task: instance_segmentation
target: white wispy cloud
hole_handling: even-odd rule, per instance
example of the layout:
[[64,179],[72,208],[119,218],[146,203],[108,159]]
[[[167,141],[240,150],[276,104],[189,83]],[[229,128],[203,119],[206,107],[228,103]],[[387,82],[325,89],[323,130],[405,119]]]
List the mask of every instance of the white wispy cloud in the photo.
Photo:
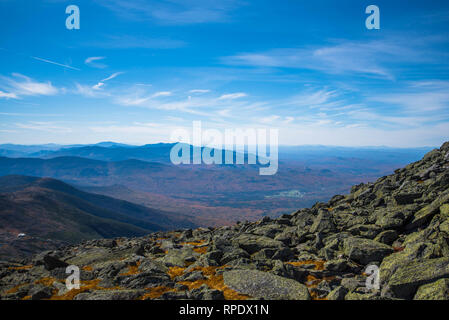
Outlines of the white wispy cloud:
[[15,125],[17,128],[31,130],[43,131],[55,133],[71,133],[72,129],[66,126],[52,122],[43,122],[29,121],[31,122],[23,123],[16,123]]
[[129,1],[123,0],[98,0],[98,3],[106,7],[114,12],[119,16],[123,18],[139,21],[146,21],[150,20],[165,24],[172,24],[176,25],[187,24],[193,24],[213,22],[223,22],[229,20],[229,13],[245,3],[239,0],[222,0],[218,1],[202,0],[174,0],[166,1],[144,0]]
[[137,90],[137,91],[120,95],[115,95],[115,102],[121,105],[128,106],[145,106],[149,103],[153,101],[160,97],[168,97],[172,95],[172,91],[161,91],[150,94],[146,92],[141,90]]
[[8,92],[1,91],[0,97],[17,99],[24,96],[54,95],[58,93],[58,89],[51,84],[51,82],[42,82],[36,81],[24,75],[17,73],[13,73],[12,77],[8,77],[0,76],[0,87]]
[[434,55],[433,51],[426,47],[427,43],[435,39],[421,39],[417,40],[409,39],[390,39],[385,40],[357,41],[341,40],[333,44],[320,46],[296,48],[279,48],[261,52],[248,52],[222,58],[222,62],[229,65],[286,68],[309,69],[331,74],[342,74],[353,73],[390,79],[394,79],[395,75],[389,66],[393,63],[418,62],[431,63]]
[[97,84],[93,86],[91,85],[85,85],[77,83],[75,85],[75,90],[72,92],[86,97],[96,98],[105,97],[109,97],[110,95],[109,93],[103,90],[99,90],[100,87]]
[[265,124],[271,124],[280,119],[281,117],[278,115],[270,115],[272,116],[268,116],[257,119],[258,122]]
[[119,75],[123,74],[123,72],[118,72],[114,73],[110,76],[106,78],[101,80],[101,82],[103,82],[111,80],[115,78]]
[[140,106],[142,105],[151,99],[151,97],[138,97],[124,96],[122,97],[117,97],[115,100],[115,102],[121,105],[128,106]]
[[95,57],[90,57],[86,58],[85,63],[85,64],[90,66],[96,68],[102,69],[107,67],[108,66],[102,63],[98,63],[97,61],[103,60],[106,58],[102,56],[97,56]]
[[116,72],[108,77],[99,81],[98,83],[93,86],[92,87],[93,90],[98,90],[105,86],[105,82],[106,82],[115,78],[121,74],[123,74],[123,72]]
[[8,99],[13,98],[11,99],[16,99],[19,97],[14,93],[9,93],[1,91],[0,92],[0,98],[4,98]]
[[240,98],[245,97],[248,95],[245,93],[240,92],[240,93],[225,94],[219,97],[218,100],[231,100]]
[[370,98],[373,101],[381,102],[385,104],[396,105],[401,106],[405,108],[410,111],[417,112],[423,112],[436,111],[446,109],[446,111],[449,106],[449,92],[445,90],[446,91],[442,91],[436,90],[438,91],[413,92],[411,91],[402,93],[386,94],[382,94],[374,96]]
[[155,93],[151,96],[152,98],[161,97],[171,96],[172,94],[172,92],[168,91],[160,91],[162,92],[157,92]]
[[232,110],[230,109],[220,109],[222,110],[218,110],[217,114],[222,117],[230,117]]
[[294,117],[288,116],[286,118],[285,116],[284,123],[288,124],[293,122],[295,120]]
[[194,90],[190,90],[189,93],[195,94],[199,94],[208,93],[211,91],[207,89],[192,89]]
[[106,35],[105,37],[100,39],[82,44],[90,47],[94,47],[108,49],[129,49],[133,48],[148,49],[173,49],[183,47],[187,44],[183,41],[174,39],[166,38],[152,38],[147,36],[131,35]]
[[300,94],[296,94],[289,98],[285,103],[287,105],[292,105],[296,107],[324,108],[331,107],[335,107],[341,104],[339,94],[336,90],[324,89],[313,89],[309,90],[306,90]]

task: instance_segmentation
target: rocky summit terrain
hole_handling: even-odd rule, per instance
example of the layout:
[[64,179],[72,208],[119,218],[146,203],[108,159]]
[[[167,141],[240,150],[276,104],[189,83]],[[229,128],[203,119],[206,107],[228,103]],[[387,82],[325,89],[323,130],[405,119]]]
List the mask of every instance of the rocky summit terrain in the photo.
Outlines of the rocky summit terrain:
[[[357,300],[362,299],[449,299],[449,141],[441,147],[426,154],[423,159],[380,179],[375,182],[354,186],[349,195],[336,195],[327,203],[317,203],[313,206],[275,219],[265,218],[257,222],[246,222],[224,227],[152,233],[143,237],[93,240],[51,251],[43,252],[20,263],[3,262],[0,266],[0,299],[51,299],[55,300],[118,299],[297,299]],[[67,265],[79,266],[81,277],[80,289],[67,290],[65,283]],[[379,275],[379,287],[366,285],[367,279]]]

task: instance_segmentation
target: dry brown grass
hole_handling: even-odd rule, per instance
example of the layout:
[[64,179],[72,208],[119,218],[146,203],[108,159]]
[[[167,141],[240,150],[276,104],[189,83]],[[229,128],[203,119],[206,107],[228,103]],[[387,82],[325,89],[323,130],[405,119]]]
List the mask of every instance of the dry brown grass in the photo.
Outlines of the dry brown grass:
[[13,294],[17,292],[21,287],[25,285],[26,284],[20,284],[18,285],[13,287],[6,291],[6,294]]
[[182,275],[184,272],[186,268],[174,266],[169,268],[168,275],[169,275],[171,279],[173,279],[177,277]]
[[324,270],[324,265],[326,261],[322,260],[314,261],[316,260],[303,260],[305,261],[288,262],[286,263],[295,266],[311,265],[311,264],[315,265],[314,271],[315,270]]
[[54,295],[49,299],[51,300],[72,300],[76,297],[75,296],[81,293],[86,291],[98,289],[98,285],[100,282],[99,278],[95,280],[81,281],[80,282],[80,288],[78,289],[73,289],[64,294],[60,296]]
[[14,267],[10,267],[7,269],[12,270],[28,270],[32,268],[34,266],[32,265],[24,265],[26,266]]
[[192,242],[182,242],[181,245],[188,245],[197,246],[201,246],[205,244],[206,240],[198,240],[200,241]]
[[52,277],[45,277],[40,279],[36,281],[35,280],[35,284],[40,284],[48,287],[52,286],[52,284],[56,281],[62,282],[62,281]]
[[202,246],[204,247],[198,247],[193,249],[193,251],[198,253],[201,254],[205,254],[207,252],[208,248],[207,246]]
[[[335,277],[332,276],[319,278],[311,274],[309,274],[306,279],[305,284],[308,289],[311,296],[312,300],[327,300],[327,298],[320,298],[317,292],[313,289],[317,287],[317,285],[323,281],[332,281]],[[324,265],[326,261],[322,260],[314,261],[316,260],[305,260],[303,261],[292,262],[288,262],[286,263],[294,266],[313,265],[315,265],[314,270],[320,271],[325,269]]]
[[231,289],[224,284],[223,276],[221,274],[219,275],[216,274],[216,270],[226,266],[219,267],[211,266],[209,267],[196,267],[191,271],[201,271],[206,278],[201,280],[193,281],[183,281],[178,283],[187,286],[190,290],[198,288],[203,285],[207,285],[211,289],[215,289],[223,292],[224,296],[226,300],[246,300],[251,297],[241,294]]
[[150,291],[138,299],[141,300],[152,299],[156,299],[160,297],[165,293],[167,292],[176,291],[174,288],[172,288],[164,286],[156,286],[158,287],[148,288],[146,290]]

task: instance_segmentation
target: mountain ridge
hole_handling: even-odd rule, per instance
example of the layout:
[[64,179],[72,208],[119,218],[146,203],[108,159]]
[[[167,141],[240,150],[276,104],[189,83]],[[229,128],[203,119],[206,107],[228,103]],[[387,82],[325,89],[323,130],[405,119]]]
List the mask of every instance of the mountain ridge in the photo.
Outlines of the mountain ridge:
[[[5,176],[0,178],[0,203],[1,238],[4,242],[9,239],[6,243],[16,243],[15,236],[21,232],[31,237],[40,237],[54,241],[63,241],[73,243],[88,239],[103,237],[108,238],[123,235],[136,236],[159,230],[166,230],[180,227],[195,226],[187,216],[146,207],[102,195],[86,193],[56,179],[24,176]],[[5,248],[0,248],[3,257]]]

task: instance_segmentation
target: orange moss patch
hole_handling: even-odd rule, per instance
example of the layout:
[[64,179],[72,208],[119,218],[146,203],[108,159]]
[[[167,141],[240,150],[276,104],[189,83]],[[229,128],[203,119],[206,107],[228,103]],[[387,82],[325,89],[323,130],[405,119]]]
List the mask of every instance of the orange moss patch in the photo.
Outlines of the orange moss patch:
[[36,281],[35,280],[35,284],[40,284],[48,287],[53,285],[52,284],[56,281],[57,281],[61,282],[62,281],[52,277],[44,277],[46,278],[42,278]]
[[136,264],[137,265],[129,265],[128,268],[128,272],[120,274],[122,276],[136,275],[139,274],[139,270],[138,269],[141,263],[139,260]]
[[327,300],[326,296],[325,298],[320,298],[317,292],[313,290],[309,290],[310,295],[313,301],[314,300]]
[[21,287],[25,285],[26,284],[20,284],[16,286],[15,286],[12,288],[6,291],[6,294],[12,294],[17,292]]
[[21,299],[22,300],[30,300],[31,298],[30,294],[29,296],[26,296]]
[[7,269],[12,270],[28,270],[32,268],[34,266],[32,265],[24,265],[26,266],[14,267],[10,267]]
[[324,277],[322,278],[318,278],[310,274],[309,274],[306,279],[306,283],[305,284],[309,291],[312,300],[327,300],[327,298],[320,298],[317,292],[313,289],[317,287],[320,282],[325,281],[331,281],[336,278],[335,277],[335,276]]
[[215,275],[217,269],[221,269],[225,267],[225,266],[220,267],[214,266],[209,266],[207,267],[196,267],[191,270],[192,272],[195,271],[201,271],[205,277],[213,275]]
[[206,240],[198,240],[200,241],[192,242],[182,242],[181,245],[185,245],[200,246],[204,244],[205,244]]
[[330,207],[326,209],[330,212],[331,212],[335,209],[332,207]]
[[170,267],[168,273],[168,274],[172,280],[173,279],[177,277],[182,275],[184,272],[186,268],[185,268],[174,266],[175,267]]
[[81,268],[85,271],[89,271],[89,272],[93,271],[93,270],[92,266],[88,265],[86,266],[84,266]]
[[305,261],[288,262],[286,263],[295,266],[311,265],[309,264],[315,265],[314,271],[315,270],[324,270],[324,265],[326,261],[322,260],[321,261],[307,260],[303,260]]
[[193,249],[193,251],[194,251],[200,254],[205,254],[207,252],[208,248],[207,246],[202,246],[204,247],[198,247]]
[[158,287],[148,288],[146,290],[150,291],[138,299],[141,300],[152,299],[156,299],[160,297],[166,292],[177,291],[173,288],[162,286],[156,286]]
[[305,285],[310,288],[315,287],[323,280],[309,274],[306,279],[306,281]]
[[394,252],[400,252],[404,250],[406,248],[402,247],[393,247]]
[[179,283],[186,286],[191,290],[198,288],[205,284],[211,289],[222,291],[226,300],[245,300],[251,297],[241,294],[231,289],[224,284],[223,275],[216,275],[216,270],[223,268],[226,266],[219,267],[211,266],[209,267],[196,267],[191,271],[201,271],[206,278],[208,279],[204,279],[191,282],[189,281],[183,281]]
[[98,289],[98,285],[100,282],[99,278],[95,280],[81,281],[80,282],[80,288],[78,289],[73,289],[64,294],[60,296],[54,295],[49,299],[51,300],[73,300],[75,296],[85,291]]

